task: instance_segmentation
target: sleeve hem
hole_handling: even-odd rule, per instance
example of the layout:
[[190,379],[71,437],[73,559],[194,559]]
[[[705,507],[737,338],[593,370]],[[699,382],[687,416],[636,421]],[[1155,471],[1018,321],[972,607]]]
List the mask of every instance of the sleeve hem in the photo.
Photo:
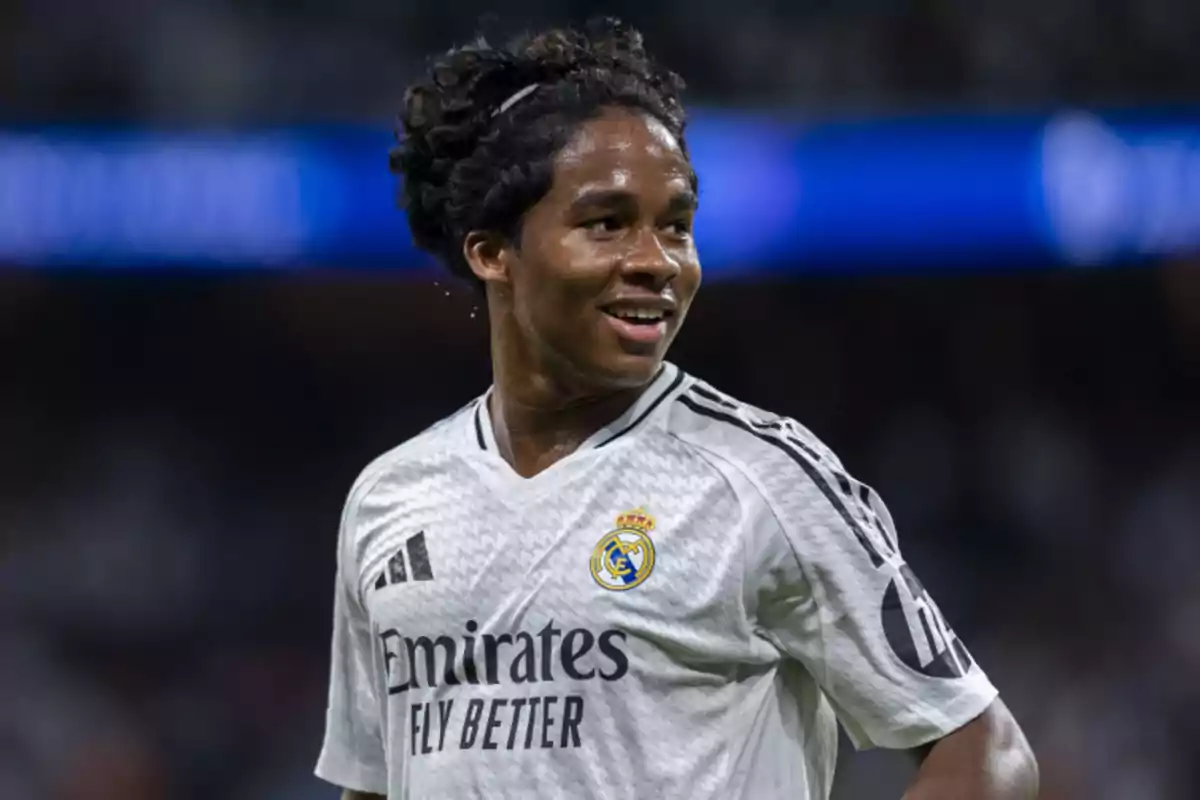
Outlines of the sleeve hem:
[[847,733],[856,749],[861,751],[871,749],[875,747],[900,750],[911,749],[930,743],[953,733],[978,717],[997,699],[999,692],[993,685],[987,683],[983,686],[973,687],[950,703],[936,709],[936,718],[925,717],[920,724],[905,728],[864,734],[847,729]]
[[352,757],[342,757],[323,750],[314,771],[315,775],[325,781],[345,789],[387,796],[387,782],[386,769],[365,764]]

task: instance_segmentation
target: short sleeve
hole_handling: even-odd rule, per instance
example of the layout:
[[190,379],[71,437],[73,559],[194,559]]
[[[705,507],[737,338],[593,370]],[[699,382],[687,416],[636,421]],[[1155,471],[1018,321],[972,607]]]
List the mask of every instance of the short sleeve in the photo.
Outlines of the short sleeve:
[[759,632],[808,669],[834,706],[855,747],[913,748],[949,734],[981,714],[996,697],[998,692],[952,630],[932,598],[903,559],[890,515],[876,493],[847,475],[831,453],[793,437],[779,440],[799,470],[780,470],[764,481],[778,526],[766,539],[758,562]]
[[315,770],[317,776],[340,787],[376,794],[387,794],[387,773],[376,653],[366,610],[361,602],[353,551],[354,497],[353,493],[346,506],[339,535],[338,566],[334,597],[334,612],[329,691],[324,742]]

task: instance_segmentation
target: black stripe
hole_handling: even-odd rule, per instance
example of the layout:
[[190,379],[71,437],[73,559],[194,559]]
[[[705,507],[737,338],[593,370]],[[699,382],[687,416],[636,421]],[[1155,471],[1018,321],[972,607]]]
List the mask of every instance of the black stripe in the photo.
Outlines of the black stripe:
[[860,490],[859,495],[865,505],[865,511],[869,513],[874,525],[884,538],[884,540],[895,554],[898,550],[896,544],[875,512],[872,503],[872,489],[865,484],[860,484]]
[[[760,431],[778,431],[785,441],[799,449],[812,460],[825,466],[838,479],[845,494],[851,496],[848,482],[836,465],[832,463],[814,448],[790,431],[785,420],[768,421],[742,420],[739,416],[739,420],[744,425],[752,427]],[[710,391],[701,391],[702,387],[696,386],[689,390],[703,397],[709,398],[731,409],[737,409],[737,405],[721,398]]]
[[[768,421],[741,420],[744,424],[761,431],[777,431],[786,442],[799,449],[813,461],[825,466],[836,481],[844,497],[852,501],[854,497],[851,480],[838,465],[832,462],[792,432],[785,420]],[[893,555],[898,552],[895,544],[870,506],[870,487],[860,483],[860,494],[866,505],[864,509],[864,519],[868,519],[882,535],[884,544]],[[725,399],[713,392],[697,385],[688,391],[708,399],[730,409],[737,410],[737,404]]]
[[398,550],[391,557],[387,562],[386,569],[389,575],[389,583],[394,584],[407,582],[407,573],[402,552]]
[[843,502],[823,478],[815,465],[790,445],[794,444],[791,440],[781,439],[759,431],[745,421],[724,412],[702,406],[689,397],[685,395],[678,398],[680,402],[699,415],[730,424],[781,450],[795,462],[821,491],[854,534],[858,542],[867,552],[873,565],[877,568],[883,565],[884,559],[853,517]]
[[694,386],[689,390],[702,397],[730,409],[737,408],[735,403],[722,397],[716,393],[698,384]]
[[425,581],[434,580],[424,534],[422,530],[407,540],[405,547],[408,556],[409,566],[414,581]]
[[[852,479],[843,472],[831,468],[831,472],[846,498],[854,503],[861,512],[863,521],[872,525],[881,534],[883,543],[893,555],[899,551],[871,505],[871,489],[867,485]],[[858,495],[856,498],[853,489],[853,483],[857,483],[859,487]]]
[[894,554],[898,554],[898,546],[877,516],[873,514],[872,518],[875,528],[879,531],[885,542]]
[[597,445],[597,448],[607,445],[636,427],[652,413],[662,402],[669,395],[684,381],[685,373],[679,369],[677,375],[668,388],[653,401],[646,410],[635,419],[631,424],[607,439]]
[[486,397],[478,401],[476,405],[474,422],[478,445],[485,452],[487,448],[481,421],[481,407],[486,401]]
[[[786,422],[781,420],[768,421],[743,420],[744,424],[759,430],[766,430],[779,431],[790,443],[799,448],[812,459],[826,465],[834,472],[834,467],[819,453],[813,448],[795,435],[788,432]],[[688,391],[734,411],[738,408],[737,404],[728,400],[701,386],[695,385]]]

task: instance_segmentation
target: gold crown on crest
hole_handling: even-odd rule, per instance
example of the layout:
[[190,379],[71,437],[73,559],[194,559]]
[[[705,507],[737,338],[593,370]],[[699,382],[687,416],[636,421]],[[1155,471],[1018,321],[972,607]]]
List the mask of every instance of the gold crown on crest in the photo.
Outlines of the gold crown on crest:
[[646,512],[644,508],[640,508],[625,512],[617,516],[616,521],[618,529],[631,529],[640,531],[644,533],[655,529],[655,521],[653,517]]

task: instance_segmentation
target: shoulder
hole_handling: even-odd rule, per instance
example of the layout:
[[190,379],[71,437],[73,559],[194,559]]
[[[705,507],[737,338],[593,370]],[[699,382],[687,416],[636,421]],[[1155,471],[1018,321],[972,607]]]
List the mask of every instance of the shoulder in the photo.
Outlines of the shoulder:
[[895,529],[885,505],[873,489],[850,475],[832,450],[812,432],[794,420],[739,401],[698,380],[676,402],[669,429],[678,438],[737,470],[753,485],[783,527],[811,532],[832,530],[849,531],[877,566],[895,549]]
[[356,512],[371,493],[383,484],[390,484],[397,480],[404,482],[413,482],[437,472],[439,465],[455,457],[462,449],[471,434],[467,429],[472,425],[480,398],[475,398],[457,411],[439,420],[425,430],[374,458],[359,473],[352,485],[345,504],[346,515]]
[[677,438],[708,454],[732,463],[753,475],[766,471],[804,474],[814,478],[814,470],[823,473],[843,472],[841,462],[829,447],[810,430],[793,419],[743,402],[695,378],[673,405],[667,431]]
[[373,459],[358,475],[353,483],[343,506],[339,528],[339,560],[348,585],[358,588],[359,568],[372,544],[386,528],[389,520],[427,497],[445,492],[449,467],[460,455],[465,443],[474,435],[471,429],[478,398],[423,431]]
[[668,431],[708,459],[719,463],[728,471],[734,471],[751,484],[779,520],[806,526],[814,520],[828,517],[855,526],[854,519],[877,500],[868,487],[850,476],[835,453],[810,430],[793,419],[740,401],[702,381],[695,381],[673,404]]
[[867,555],[872,566],[878,567],[897,553],[896,532],[885,505],[871,487],[850,476],[832,450],[810,431],[791,418],[763,410],[737,400],[698,380],[675,403],[669,428],[676,437],[740,474],[756,491],[796,552],[834,551],[848,543],[857,543],[856,551]]

